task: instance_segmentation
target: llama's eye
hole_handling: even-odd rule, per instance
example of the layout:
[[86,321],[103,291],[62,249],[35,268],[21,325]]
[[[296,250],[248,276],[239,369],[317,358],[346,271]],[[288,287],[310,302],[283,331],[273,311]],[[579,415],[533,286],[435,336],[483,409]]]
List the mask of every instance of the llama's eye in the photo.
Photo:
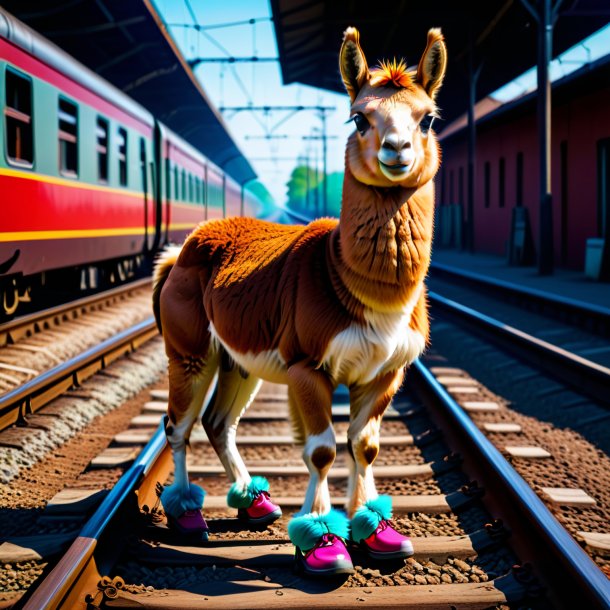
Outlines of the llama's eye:
[[353,118],[356,128],[362,137],[364,135],[370,126],[368,119],[361,113],[356,113]]
[[420,132],[421,130],[422,134],[426,135],[431,127],[434,120],[434,116],[430,115],[425,115],[422,119],[419,124]]

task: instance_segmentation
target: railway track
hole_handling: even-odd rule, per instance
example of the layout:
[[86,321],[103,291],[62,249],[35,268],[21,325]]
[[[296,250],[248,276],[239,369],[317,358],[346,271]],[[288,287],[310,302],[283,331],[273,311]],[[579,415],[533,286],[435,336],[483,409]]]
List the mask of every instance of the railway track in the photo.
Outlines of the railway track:
[[[153,317],[148,315],[150,295],[150,278],[84,299],[16,319],[0,326],[0,370],[4,391],[0,396],[0,431],[14,424],[24,425],[28,418],[68,389],[79,386],[82,382],[120,357],[135,350],[139,346],[158,334]],[[59,344],[59,333],[70,331],[68,341],[82,347],[66,351]],[[122,324],[119,319],[127,304],[136,300],[136,306],[130,315],[124,313]],[[76,333],[92,336],[76,342],[71,338]],[[23,361],[28,357],[38,359],[24,366]],[[127,327],[130,318],[138,321]],[[100,331],[93,332],[95,325]]]
[[[411,387],[397,398],[382,427],[382,447],[376,472],[380,490],[394,495],[396,524],[413,534],[415,556],[397,564],[374,565],[354,550],[357,572],[346,581],[319,582],[302,579],[292,572],[293,552],[286,535],[287,516],[300,506],[306,482],[298,451],[287,439],[287,408],[281,390],[266,391],[245,416],[238,435],[244,457],[254,472],[258,466],[270,479],[275,501],[283,506],[285,518],[261,532],[244,531],[236,517],[227,510],[224,497],[228,484],[221,470],[209,459],[213,454],[202,432],[193,435],[191,473],[209,492],[203,507],[212,533],[208,545],[179,538],[166,528],[158,500],[158,484],[170,476],[172,465],[161,427],[151,428],[164,414],[163,392],[155,394],[145,414],[132,421],[132,429],[117,436],[114,442],[124,445],[151,439],[114,489],[107,496],[61,560],[22,605],[24,609],[61,608],[306,608],[345,608],[359,605],[379,608],[440,607],[472,608],[515,607],[610,608],[609,581],[479,430],[447,391],[472,385],[467,375],[437,367],[434,374],[418,361],[413,370]],[[340,442],[338,460],[330,482],[332,497],[341,499],[344,475],[342,457],[346,446]],[[339,439],[345,431],[346,406],[333,406]]]

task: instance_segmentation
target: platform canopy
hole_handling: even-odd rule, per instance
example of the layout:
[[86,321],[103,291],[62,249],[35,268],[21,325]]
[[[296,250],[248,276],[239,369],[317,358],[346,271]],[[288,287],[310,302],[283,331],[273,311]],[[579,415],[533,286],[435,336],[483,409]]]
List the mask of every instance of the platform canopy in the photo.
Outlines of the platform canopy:
[[[446,39],[449,61],[446,78],[438,100],[445,126],[466,112],[468,107],[468,58],[471,41],[473,50],[473,73],[480,67],[476,93],[479,100],[535,65],[537,60],[537,23],[521,0],[487,0],[483,2],[447,0],[379,0],[375,2],[359,0],[271,0],[284,84],[297,82],[340,92],[344,91],[338,68],[338,55],[343,32],[347,26],[355,26],[361,31],[361,45],[371,66],[382,58],[405,57],[409,66],[416,67],[426,44],[426,34],[430,27],[441,27]],[[566,0],[560,4],[559,16],[554,31],[553,56],[561,53],[606,24],[610,17],[609,0]],[[538,0],[528,0],[528,4],[535,11]],[[437,130],[442,132],[442,126],[435,124]],[[558,0],[551,2],[557,7]]]
[[3,8],[140,103],[165,124],[202,152],[241,184],[257,177],[253,168],[231,137],[222,118],[206,95],[166,30],[150,0],[67,0],[52,2],[45,0],[2,0]]

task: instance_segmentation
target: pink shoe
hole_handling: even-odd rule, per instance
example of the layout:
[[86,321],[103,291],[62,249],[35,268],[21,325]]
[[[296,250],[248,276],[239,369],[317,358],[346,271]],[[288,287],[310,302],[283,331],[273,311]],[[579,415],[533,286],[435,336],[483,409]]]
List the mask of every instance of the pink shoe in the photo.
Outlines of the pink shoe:
[[312,576],[333,576],[343,574],[350,574],[354,573],[353,565],[349,554],[342,540],[333,534],[324,534],[313,548],[304,553],[297,547],[296,550],[296,568],[299,573]]
[[168,526],[180,534],[191,537],[201,537],[205,542],[208,538],[208,526],[199,509],[185,511],[181,516],[176,518],[166,513]]
[[267,525],[279,519],[282,515],[281,508],[270,501],[270,497],[267,491],[261,491],[254,499],[250,507],[246,508],[238,509],[238,518],[242,519],[253,525]]
[[413,546],[409,537],[404,536],[395,530],[388,520],[382,519],[374,532],[367,538],[362,541],[363,544],[371,557],[375,559],[398,559],[412,556],[414,552]]

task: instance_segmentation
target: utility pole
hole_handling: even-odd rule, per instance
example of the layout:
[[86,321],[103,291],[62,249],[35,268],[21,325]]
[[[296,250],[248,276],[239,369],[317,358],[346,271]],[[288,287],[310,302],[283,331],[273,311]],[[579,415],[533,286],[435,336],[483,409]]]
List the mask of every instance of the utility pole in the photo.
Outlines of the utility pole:
[[321,138],[323,146],[323,171],[324,175],[323,194],[323,214],[327,216],[328,204],[327,157],[327,141],[329,137],[327,133],[327,126],[326,121],[328,112],[334,111],[336,107],[317,105],[314,106],[298,105],[292,106],[234,106],[232,107],[222,106],[218,108],[221,113],[228,112],[257,111],[266,114],[276,111],[292,111],[294,113],[307,110],[317,111],[321,120],[322,126]]
[[549,66],[552,54],[553,28],[558,16],[558,12],[563,0],[557,0],[554,7],[551,0],[539,0],[535,8],[530,4],[530,0],[520,0],[537,22],[538,50],[537,75],[537,111],[539,154],[539,233],[538,256],[538,274],[543,275],[553,274],[554,266],[553,226],[551,180],[551,84],[549,74]]

